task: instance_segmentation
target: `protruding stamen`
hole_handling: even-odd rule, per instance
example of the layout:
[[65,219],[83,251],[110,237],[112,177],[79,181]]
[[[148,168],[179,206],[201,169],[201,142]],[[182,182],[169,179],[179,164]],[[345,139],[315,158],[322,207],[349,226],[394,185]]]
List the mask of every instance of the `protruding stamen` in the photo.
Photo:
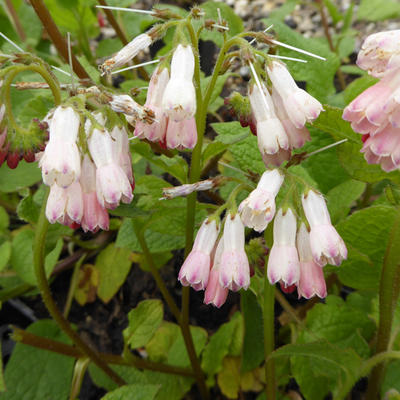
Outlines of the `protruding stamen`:
[[222,25],[216,24],[211,25],[216,28],[221,29],[228,31],[229,29],[230,28]]
[[154,60],[131,66],[121,69],[111,72],[111,74],[114,74],[129,70],[137,68],[148,65],[159,62],[161,60],[157,59],[155,60]]
[[307,51],[290,45],[280,42],[274,39],[270,39],[269,41],[274,44],[299,52],[321,60],[326,61],[326,58],[322,57]]
[[14,42],[10,39],[4,34],[1,32],[0,31],[0,36],[2,37],[9,43],[13,46],[19,51],[22,52],[26,52]]
[[127,8],[110,6],[106,6],[96,5],[97,8],[114,10],[121,11],[133,12],[146,14],[153,15],[153,16],[157,14],[154,11],[137,9]]
[[341,144],[348,141],[347,137],[346,139],[344,139],[326,146],[312,152],[307,154],[304,158],[307,158],[311,156],[324,151],[331,148]]
[[262,96],[264,103],[268,110],[270,107],[265,97],[264,91],[258,76],[252,63],[250,62],[249,61],[249,65],[254,78]]
[[68,76],[72,76],[71,75],[70,73],[65,71],[60,68],[55,66],[51,66],[51,68],[53,68],[55,70]]
[[309,61],[305,60],[291,57],[282,56],[278,55],[274,55],[268,54],[269,57],[274,58],[288,60],[299,62],[306,63]]

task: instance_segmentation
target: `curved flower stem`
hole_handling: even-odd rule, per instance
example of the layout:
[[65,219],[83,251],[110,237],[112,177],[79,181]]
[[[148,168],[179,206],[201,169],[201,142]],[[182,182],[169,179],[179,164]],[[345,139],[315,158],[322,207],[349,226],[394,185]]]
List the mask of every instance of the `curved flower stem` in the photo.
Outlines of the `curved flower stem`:
[[[388,351],[390,340],[395,307],[397,303],[399,292],[398,288],[399,260],[400,238],[400,210],[398,209],[398,213],[393,225],[386,250],[381,275],[379,294],[379,322],[375,355]],[[369,379],[369,383],[367,393],[367,400],[373,400],[377,399],[384,372],[385,365],[381,363],[374,368]]]
[[89,347],[80,337],[77,332],[73,330],[70,324],[63,316],[52,297],[46,274],[44,267],[45,256],[44,254],[46,234],[48,229],[49,224],[46,218],[45,213],[46,204],[49,191],[48,189],[43,201],[38,222],[36,227],[36,231],[34,243],[34,266],[38,287],[41,293],[43,301],[50,314],[62,330],[66,333],[81,352],[83,354],[90,358],[92,362],[102,370],[116,383],[121,386],[127,383],[120,377],[108,366],[106,362],[101,359],[98,353]]
[[266,399],[271,400],[276,400],[276,390],[275,367],[274,359],[272,358],[268,359],[270,355],[274,350],[275,345],[274,334],[274,318],[275,290],[275,286],[270,284],[267,275],[267,268],[265,268],[264,281],[264,303],[263,312],[264,334],[264,342],[265,374],[266,384],[265,389]]

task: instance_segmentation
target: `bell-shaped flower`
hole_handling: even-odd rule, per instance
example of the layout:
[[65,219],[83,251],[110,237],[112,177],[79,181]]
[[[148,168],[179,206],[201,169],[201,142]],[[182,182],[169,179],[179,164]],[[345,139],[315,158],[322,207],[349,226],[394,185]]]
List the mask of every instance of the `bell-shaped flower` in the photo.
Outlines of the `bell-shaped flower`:
[[310,243],[310,235],[304,223],[302,223],[297,236],[297,246],[300,262],[300,279],[297,287],[299,298],[302,297],[308,299],[316,295],[321,298],[325,298],[327,294],[326,285],[322,268],[321,266],[315,263],[311,250]]
[[300,267],[298,255],[296,247],[296,218],[291,209],[289,207],[285,214],[281,208],[274,219],[273,238],[274,242],[269,255],[267,271],[268,278],[271,284],[281,282],[285,288],[298,283],[300,276]]
[[247,198],[243,200],[239,207],[239,211],[243,223],[248,227],[260,232],[264,231],[269,223],[273,218],[275,214],[275,198],[279,191],[284,179],[283,175],[276,169],[264,172],[255,190],[253,190]]
[[171,76],[163,94],[162,107],[164,111],[172,121],[178,122],[186,119],[190,119],[196,114],[196,95],[193,83],[194,65],[194,57],[192,47],[179,44],[173,54],[171,64]]
[[262,87],[262,92],[256,84],[249,88],[249,98],[253,114],[256,121],[258,146],[262,155],[275,155],[281,150],[289,150],[289,140],[283,126],[277,116],[276,117],[274,106],[270,94],[263,84]]
[[194,117],[183,120],[179,122],[176,122],[170,119],[168,122],[165,141],[167,147],[173,149],[183,149],[187,148],[192,149],[194,148],[197,142],[197,131],[196,122]]
[[81,186],[79,182],[74,182],[66,188],[62,188],[55,183],[50,187],[50,191],[45,210],[46,216],[49,222],[52,223],[58,222],[64,225],[80,224],[83,214],[83,209],[84,207]]
[[145,107],[153,111],[154,113],[154,121],[151,123],[147,123],[143,121],[137,121],[135,127],[134,136],[141,139],[145,138],[151,141],[164,141],[167,125],[167,118],[162,108],[162,100],[164,92],[169,80],[169,73],[167,68],[157,68],[153,73],[149,83]]
[[196,236],[192,250],[187,257],[179,272],[178,278],[183,286],[191,286],[196,290],[204,290],[207,286],[211,264],[211,254],[218,236],[219,231],[219,227],[214,219],[209,220],[208,217],[202,224]]
[[303,128],[306,122],[310,122],[316,119],[323,109],[322,105],[313,97],[303,90],[299,88],[284,64],[278,61],[272,61],[267,68],[268,75],[270,78],[274,87],[281,97],[283,101],[286,112],[295,127],[299,129]]
[[102,206],[100,204],[97,198],[96,187],[96,168],[94,164],[90,159],[87,153],[84,157],[82,164],[82,171],[80,181],[82,189],[83,203],[84,205],[83,210],[83,214],[81,222],[81,227],[85,232],[90,231],[94,232],[99,229],[108,230],[109,226],[109,216],[107,210]]
[[228,293],[228,289],[221,286],[220,279],[219,280],[220,272],[221,260],[223,252],[223,240],[219,240],[218,244],[216,247],[213,264],[211,269],[207,286],[204,296],[204,304],[211,304],[219,308],[225,303]]
[[371,75],[378,78],[382,78],[386,73],[400,68],[400,30],[393,30],[389,31],[378,32],[368,36],[363,43],[357,58],[357,65],[362,69],[367,71]]
[[111,58],[107,60],[100,66],[100,70],[104,73],[109,73],[113,70],[124,65],[133,59],[140,51],[144,50],[150,46],[152,42],[151,36],[145,33],[143,33],[134,38],[131,42],[126,45]]
[[[96,173],[96,189],[99,202],[101,206],[112,209],[117,207],[121,201],[128,204],[133,198],[132,187],[126,174],[119,164],[119,160],[115,148],[114,142],[110,134],[106,129],[100,130],[95,126],[93,128],[91,122],[88,118],[85,125],[89,150],[92,158],[97,168]],[[104,119],[100,113],[92,114],[102,126],[106,125]]]
[[73,108],[69,107],[58,106],[54,112],[49,128],[49,141],[46,146],[44,153],[40,160],[39,165],[42,170],[42,174],[43,182],[47,185],[57,184],[61,187],[66,188],[80,178],[81,158],[77,144],[80,122],[80,116]]
[[302,202],[304,211],[308,222],[311,228],[310,237],[310,242],[311,250],[314,260],[318,265],[323,266],[329,263],[337,266],[341,264],[342,260],[347,258],[347,249],[343,240],[332,225],[327,207],[324,199],[322,195],[311,190],[302,195]]
[[250,272],[248,259],[244,247],[245,240],[244,231],[244,226],[238,213],[235,215],[228,213],[226,217],[223,236],[222,236],[221,240],[223,240],[223,250],[221,260],[219,282],[223,288],[227,288],[233,291],[237,291],[244,287],[246,291],[250,284]]

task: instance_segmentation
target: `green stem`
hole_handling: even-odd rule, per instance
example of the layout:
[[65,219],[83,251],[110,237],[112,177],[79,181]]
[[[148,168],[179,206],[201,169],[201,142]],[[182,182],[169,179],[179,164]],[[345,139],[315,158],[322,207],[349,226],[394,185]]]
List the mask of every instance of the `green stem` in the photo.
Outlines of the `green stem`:
[[[400,212],[398,212],[391,231],[388,244],[386,250],[381,275],[379,295],[379,322],[375,354],[377,355],[388,350],[392,331],[392,326],[395,308],[398,298],[398,282],[397,277],[399,266],[400,232]],[[374,400],[378,398],[379,390],[384,374],[385,364],[379,364],[373,370],[369,379],[369,382],[366,400]]]
[[274,334],[274,314],[275,286],[270,284],[267,275],[267,270],[265,267],[264,286],[264,303],[263,312],[264,334],[264,346],[265,368],[265,373],[266,385],[265,389],[266,399],[271,400],[276,400],[276,389],[275,368],[274,359],[269,357],[274,350],[275,345]]
[[53,299],[44,268],[44,263],[45,255],[44,253],[46,236],[49,224],[45,215],[46,204],[49,190],[47,190],[46,195],[43,201],[38,222],[36,228],[36,233],[34,243],[34,266],[38,287],[41,293],[43,301],[50,314],[59,326],[70,338],[81,352],[88,357],[101,369],[116,383],[120,386],[126,384],[124,380],[117,375],[99,356],[98,353],[89,347],[72,328],[68,321],[63,316]]
[[64,312],[63,314],[65,319],[68,319],[69,312],[72,304],[72,302],[78,282],[80,268],[83,262],[87,256],[86,252],[75,264],[71,280],[66,302],[64,308]]

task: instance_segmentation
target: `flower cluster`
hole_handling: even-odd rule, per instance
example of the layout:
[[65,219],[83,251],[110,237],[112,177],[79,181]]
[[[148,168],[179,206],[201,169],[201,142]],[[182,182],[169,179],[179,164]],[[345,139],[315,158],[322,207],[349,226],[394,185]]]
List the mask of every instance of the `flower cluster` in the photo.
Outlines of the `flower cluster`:
[[271,93],[263,83],[257,82],[249,86],[249,97],[253,116],[256,123],[258,146],[266,165],[278,166],[290,158],[292,149],[302,147],[310,136],[305,124],[316,119],[323,109],[321,104],[314,98],[306,92],[298,87],[284,64],[278,61],[271,61],[267,68],[267,73],[272,83]]
[[351,102],[344,110],[343,119],[350,121],[354,131],[362,134],[363,146],[361,151],[369,164],[380,164],[382,169],[387,172],[400,168],[400,43],[400,30],[381,32],[369,36],[364,42],[358,56],[357,63],[359,67],[367,71],[371,75],[380,79],[377,83],[367,89]]
[[81,226],[84,231],[95,231],[99,229],[108,229],[109,223],[107,208],[112,209],[118,206],[120,202],[129,203],[133,197],[134,182],[129,149],[127,131],[121,126],[116,125],[110,131],[105,128],[106,120],[100,112],[95,112],[82,124],[81,115],[70,106],[58,106],[49,120],[49,140],[43,153],[38,157],[44,183],[51,187],[46,207],[46,215],[50,223],[58,222],[73,227]]

